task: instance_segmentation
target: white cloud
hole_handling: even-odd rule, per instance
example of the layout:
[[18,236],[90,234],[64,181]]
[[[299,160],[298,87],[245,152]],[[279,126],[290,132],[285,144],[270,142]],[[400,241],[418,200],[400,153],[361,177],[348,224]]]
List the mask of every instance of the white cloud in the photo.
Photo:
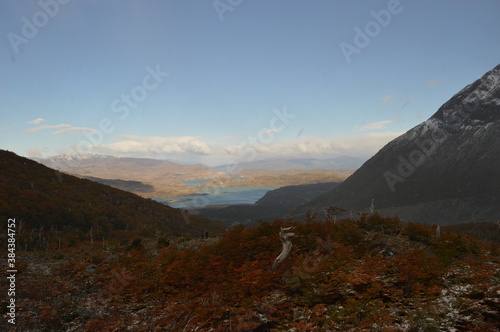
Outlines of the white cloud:
[[123,135],[120,140],[109,144],[97,146],[94,148],[102,153],[121,154],[159,155],[182,154],[186,153],[189,154],[206,155],[212,152],[210,146],[199,137],[192,136],[172,137],[146,136]]
[[393,97],[393,95],[388,95],[384,96],[381,100],[381,101],[384,105],[387,104],[392,101]]
[[74,127],[70,126],[70,127],[63,128],[50,134],[52,136],[58,136],[71,133],[78,132],[96,132],[96,130],[91,128],[81,127]]
[[363,135],[340,137],[318,138],[310,138],[303,140],[297,144],[297,150],[302,155],[310,155],[315,158],[346,155],[355,156],[369,156],[373,155],[387,143],[402,134],[398,132],[383,132],[381,133],[370,133]]
[[95,132],[96,130],[91,128],[83,127],[77,127],[67,124],[59,124],[57,125],[44,125],[24,130],[26,131],[24,132],[33,133],[38,132],[44,130],[56,130],[52,132],[51,131],[50,136],[59,136],[72,133],[79,132]]
[[381,132],[379,133],[370,133],[354,136],[322,138],[307,136],[284,141],[275,141],[268,143],[256,143],[252,144],[244,141],[238,145],[227,146],[223,147],[210,156],[210,164],[236,163],[271,158],[317,158],[322,159],[345,155],[361,157],[368,157],[373,155],[390,141],[402,134],[401,132]]
[[48,147],[34,147],[36,148],[31,148],[27,150],[27,153],[28,157],[36,157],[40,158],[44,157],[44,154],[51,151]]
[[240,136],[223,136],[225,137],[220,137],[216,139],[217,141],[222,142],[226,142],[240,140],[243,138]]
[[36,132],[43,130],[52,129],[60,129],[73,127],[71,125],[67,124],[60,124],[58,125],[47,125],[31,128],[24,131],[31,133]]
[[42,118],[38,118],[34,120],[28,122],[28,124],[30,124],[34,125],[39,124],[46,121],[46,120]]
[[364,125],[360,126],[356,126],[355,129],[357,131],[362,131],[379,130],[384,128],[387,124],[395,122],[392,120],[383,120],[385,121],[381,121]]
[[[266,137],[256,138],[252,140],[244,139],[236,140],[216,139],[210,143],[205,141],[201,137],[193,136],[170,137],[122,135],[114,142],[107,144],[93,145],[91,151],[97,153],[126,156],[152,158],[172,160],[184,163],[200,163],[212,166],[224,164],[234,164],[265,159],[282,158],[312,158],[323,159],[341,156],[350,156],[363,158],[372,156],[390,141],[402,134],[401,132],[373,132],[369,133],[359,133],[353,136],[329,137],[302,136],[284,140],[270,140]],[[75,145],[71,149],[76,150]]]

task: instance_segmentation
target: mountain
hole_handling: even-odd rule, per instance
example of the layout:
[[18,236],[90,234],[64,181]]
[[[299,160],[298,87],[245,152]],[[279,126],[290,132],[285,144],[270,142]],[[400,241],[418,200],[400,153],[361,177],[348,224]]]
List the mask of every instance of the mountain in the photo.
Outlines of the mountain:
[[219,171],[225,171],[234,169],[241,170],[251,170],[260,169],[275,170],[298,169],[324,169],[347,170],[354,170],[360,167],[364,160],[360,158],[345,156],[326,159],[300,158],[291,159],[293,158],[280,158],[263,160],[218,166],[213,168]]
[[[36,158],[35,160],[47,166],[58,170],[64,172],[88,178],[99,178],[101,182],[105,180],[114,180],[106,183],[121,188],[131,188],[133,192],[139,194],[144,197],[167,197],[178,196],[192,193],[189,188],[184,185],[185,181],[199,180],[215,177],[220,173],[204,165],[191,165],[179,164],[167,161],[147,158],[132,158],[93,154],[87,155],[64,155],[47,158]],[[118,180],[140,182],[140,187],[121,182]]]
[[319,211],[328,206],[335,206],[354,211],[366,210],[374,199],[375,207],[382,213],[393,215],[397,214],[406,220],[419,221],[428,223],[454,224],[468,222],[499,220],[500,210],[500,64],[472,84],[467,86],[440,107],[431,118],[390,142],[337,188],[296,209],[292,214],[303,214],[309,210]]
[[136,195],[85,179],[79,178],[54,170],[29,159],[18,156],[11,152],[0,150],[0,219],[16,218],[18,243],[22,247],[31,248],[51,245],[49,241],[56,241],[54,234],[59,234],[69,242],[84,238],[90,233],[96,238],[111,237],[115,231],[134,230],[147,234],[158,232],[170,234],[192,233],[198,235],[200,231],[207,229],[215,232],[223,229],[222,225],[185,212]]
[[340,182],[330,182],[328,183],[323,183],[287,186],[272,190],[268,192],[254,204],[238,204],[226,206],[212,206],[197,208],[192,212],[201,216],[222,222],[228,225],[243,224],[254,225],[261,220],[270,221],[282,217],[285,213],[298,206],[338,186]]

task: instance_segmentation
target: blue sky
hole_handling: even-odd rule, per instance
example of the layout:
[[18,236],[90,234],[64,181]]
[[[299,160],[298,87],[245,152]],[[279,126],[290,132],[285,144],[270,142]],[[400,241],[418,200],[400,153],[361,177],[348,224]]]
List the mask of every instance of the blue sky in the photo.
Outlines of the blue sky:
[[65,153],[100,153],[154,158],[213,165],[278,157],[328,158],[346,155],[368,158],[389,141],[430,117],[442,104],[464,87],[500,63],[500,2],[494,0],[390,1],[222,0],[211,1],[95,0],[5,0],[0,2],[0,111],[0,147],[25,156],[50,156]]

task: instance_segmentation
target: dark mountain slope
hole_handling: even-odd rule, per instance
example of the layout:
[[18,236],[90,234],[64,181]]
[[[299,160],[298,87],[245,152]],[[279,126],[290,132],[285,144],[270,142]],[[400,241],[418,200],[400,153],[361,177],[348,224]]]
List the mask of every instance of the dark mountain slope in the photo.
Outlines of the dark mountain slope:
[[93,229],[95,235],[107,235],[114,230],[138,230],[142,232],[166,232],[170,234],[177,234],[189,232],[195,234],[204,229],[215,231],[223,229],[221,225],[196,216],[184,214],[180,211],[151,200],[142,198],[134,194],[56,171],[29,159],[18,156],[8,151],[0,150],[0,219],[5,220],[15,217],[18,225],[22,224],[25,230],[42,231],[63,231],[76,234]]
[[500,214],[500,65],[475,82],[463,89],[441,107],[431,118],[390,142],[336,189],[308,203],[296,210],[294,214],[303,214],[308,210],[320,210],[324,207],[333,205],[356,211],[368,209],[373,198],[377,208],[388,214],[399,214],[403,219],[431,223],[437,222],[445,224],[480,221],[496,221]]

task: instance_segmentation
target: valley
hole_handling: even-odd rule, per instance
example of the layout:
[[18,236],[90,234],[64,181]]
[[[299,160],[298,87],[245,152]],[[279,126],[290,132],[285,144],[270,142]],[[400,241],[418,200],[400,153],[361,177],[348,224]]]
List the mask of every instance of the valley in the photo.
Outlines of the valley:
[[[144,197],[169,197],[187,195],[195,193],[192,186],[185,185],[186,181],[198,180],[217,177],[221,173],[203,165],[195,165],[179,164],[161,160],[145,158],[130,158],[101,155],[90,155],[88,156],[61,156],[45,159],[35,159],[40,163],[63,172],[85,178],[99,178],[101,182],[105,181],[110,185],[133,192]],[[127,186],[133,180],[136,186]]]
[[340,182],[327,182],[325,183],[309,184],[286,186],[273,190],[269,191],[253,204],[241,204],[211,205],[191,208],[189,211],[198,215],[232,226],[239,224],[243,224],[249,226],[254,226],[260,221],[266,221],[271,222],[284,216],[288,212],[296,207],[309,201],[314,198],[331,190],[338,186]]
[[[0,234],[0,246],[15,251],[15,274],[16,329],[30,331],[331,331],[500,331],[500,176],[500,66],[496,67],[446,101],[432,117],[385,145],[382,149],[356,170],[305,167],[281,169],[281,165],[332,165],[339,161],[285,160],[263,161],[262,168],[250,169],[248,164],[233,172],[197,164],[179,164],[161,160],[100,155],[62,156],[34,160],[0,149],[0,218],[15,229],[15,245],[11,231]],[[2,315],[13,314],[5,299],[0,304]],[[228,194],[229,200],[220,204],[212,195]],[[170,204],[196,203],[175,208],[159,202],[170,198]],[[0,288],[9,290],[13,281],[2,278]],[[0,321],[0,330],[6,330],[12,322]],[[245,204],[234,204],[242,192]]]
[[197,187],[272,187],[276,188],[286,186],[333,182],[341,182],[351,175],[354,171],[346,170],[310,169],[290,169],[280,170],[255,169],[251,170],[244,170],[227,174],[223,174],[216,178],[206,182],[197,184]]
[[254,200],[250,199],[252,203],[263,195],[266,191],[284,186],[310,184],[342,181],[352,174],[353,170],[317,169],[243,169],[229,173],[220,171],[201,165],[193,165],[179,164],[154,159],[138,158],[124,158],[100,155],[78,157],[64,156],[36,160],[49,167],[55,168],[60,171],[101,183],[120,189],[129,191],[146,198],[154,198],[160,201],[174,203],[185,203],[175,205],[176,207],[191,206],[190,201],[199,201],[193,205],[206,205],[202,196],[222,193],[241,192],[241,188],[249,188],[249,194],[253,196],[252,190],[263,193]]

